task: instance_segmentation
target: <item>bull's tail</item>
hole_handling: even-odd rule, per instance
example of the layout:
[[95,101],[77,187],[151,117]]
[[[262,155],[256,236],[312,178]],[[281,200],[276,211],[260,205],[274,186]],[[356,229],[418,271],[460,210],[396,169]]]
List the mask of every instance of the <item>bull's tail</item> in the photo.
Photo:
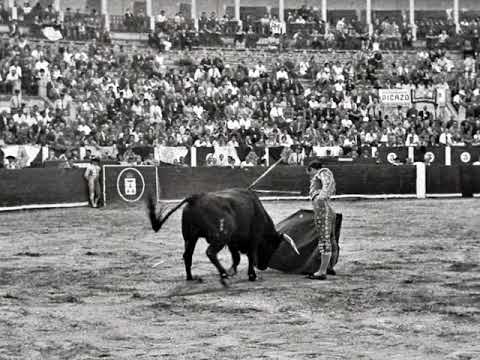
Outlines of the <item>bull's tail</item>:
[[152,196],[149,196],[147,200],[147,207],[148,215],[153,229],[156,233],[161,229],[162,225],[167,221],[170,216],[184,204],[193,200],[195,196],[191,196],[184,199],[178,204],[174,207],[165,213],[165,209],[163,209],[157,217],[156,212],[155,202]]

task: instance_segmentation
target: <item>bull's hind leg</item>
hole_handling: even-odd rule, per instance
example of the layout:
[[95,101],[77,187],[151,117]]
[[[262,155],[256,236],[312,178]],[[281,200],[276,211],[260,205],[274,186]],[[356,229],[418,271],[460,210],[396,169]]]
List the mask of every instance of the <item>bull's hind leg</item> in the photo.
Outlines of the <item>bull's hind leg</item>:
[[237,269],[240,262],[240,254],[238,250],[234,247],[230,245],[228,247],[231,253],[232,259],[232,265],[231,267],[227,272],[229,276],[232,276],[237,274]]
[[227,279],[228,275],[225,269],[221,264],[218,259],[217,254],[222,250],[223,246],[218,244],[213,243],[208,246],[208,247],[206,251],[206,254],[212,263],[217,269],[219,272],[221,279],[222,284],[226,285],[225,279]]
[[187,239],[185,239],[185,250],[183,256],[184,261],[185,265],[186,275],[186,280],[189,281],[196,280],[201,281],[201,278],[192,276],[191,270],[192,264],[192,259],[195,247],[198,240],[198,238],[196,237],[190,237]]

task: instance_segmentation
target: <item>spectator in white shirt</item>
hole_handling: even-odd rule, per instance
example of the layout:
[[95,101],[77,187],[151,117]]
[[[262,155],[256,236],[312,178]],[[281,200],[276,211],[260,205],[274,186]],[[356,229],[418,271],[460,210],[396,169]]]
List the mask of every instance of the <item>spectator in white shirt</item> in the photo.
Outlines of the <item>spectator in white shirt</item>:
[[227,122],[227,128],[232,131],[236,131],[236,130],[240,129],[240,125],[239,121],[235,118],[230,118]]
[[342,80],[338,80],[340,81],[335,82],[334,87],[335,91],[341,93],[343,93],[345,89],[345,85]]
[[295,151],[290,154],[287,161],[289,165],[304,165],[305,155],[305,154],[303,151],[302,147],[298,146],[299,147],[296,147]]
[[281,68],[276,74],[276,79],[279,80],[288,80],[289,78],[288,73],[285,68]]
[[165,15],[165,11],[163,10],[161,10],[159,15],[157,15],[156,19],[156,23],[159,24],[163,25],[163,22],[164,24],[167,20],[167,17]]
[[201,66],[198,66],[194,74],[194,80],[197,81],[198,81],[204,78],[205,76],[205,72]]
[[221,74],[219,70],[216,66],[212,66],[208,71],[208,78],[211,79],[217,79],[221,77]]
[[352,127],[353,123],[349,118],[346,117],[341,120],[341,124],[343,128],[347,128],[348,129]]
[[26,115],[22,109],[18,109],[13,115],[12,118],[15,124],[21,124],[25,123],[26,119]]
[[306,76],[308,71],[310,67],[310,65],[308,61],[306,60],[304,61],[300,61],[299,66],[299,72],[300,76]]
[[237,142],[237,138],[234,134],[228,142],[227,141],[227,146],[236,147],[240,146],[239,145],[238,140]]
[[448,40],[449,36],[445,30],[441,30],[443,31],[440,33],[438,41],[440,46],[444,46],[445,45],[447,40]]
[[474,79],[476,74],[476,68],[475,59],[471,56],[467,56],[467,57],[464,61],[465,77]]
[[258,72],[259,72],[260,76],[266,73],[267,72],[266,69],[265,64],[264,66],[263,62],[259,61],[257,65],[255,67]]
[[22,77],[22,68],[19,66],[18,61],[14,61],[16,62],[9,67],[9,72],[12,72],[10,71],[15,70],[19,77]]
[[365,135],[365,142],[370,145],[372,145],[376,142],[377,138],[377,136],[376,132],[368,131],[367,131]]
[[269,114],[271,119],[274,120],[278,118],[283,118],[283,109],[278,102],[275,102],[271,109]]
[[204,109],[200,104],[196,103],[193,107],[193,111],[197,118],[201,119],[204,112]]
[[37,71],[39,71],[43,68],[46,73],[49,72],[49,62],[46,60],[45,59],[43,55],[41,55],[39,60],[35,63],[35,70]]
[[7,87],[9,87],[10,88],[12,93],[15,93],[15,90],[21,90],[21,78],[17,72],[15,68],[11,68],[6,77],[5,82],[7,83]]
[[480,166],[480,155],[478,159],[476,160],[478,161],[473,162],[472,165],[475,166]]
[[308,102],[310,108],[313,109],[318,109],[320,106],[320,104],[316,98],[312,96],[310,100]]
[[153,118],[160,121],[156,121],[157,122],[161,121],[162,119],[162,110],[158,103],[158,100],[153,100],[150,109],[150,117]]
[[226,156],[222,153],[221,152],[218,156],[217,162],[216,165],[224,167],[229,166],[228,160]]
[[279,21],[278,21],[277,17],[274,16],[271,22],[270,23],[270,32],[274,35],[279,35],[283,33],[283,24]]
[[260,72],[257,67],[254,67],[249,69],[248,77],[251,79],[256,79],[260,78]]
[[247,130],[251,128],[251,120],[249,118],[245,117],[240,117],[239,123],[241,128],[242,127],[245,128]]
[[416,146],[420,145],[420,140],[418,135],[416,134],[414,129],[410,129],[410,131],[406,138],[405,145],[408,146]]
[[473,137],[472,145],[476,146],[480,145],[480,129],[478,130],[476,130],[476,132]]
[[289,134],[288,134],[285,129],[284,131],[281,135],[279,140],[280,146],[286,147],[290,148],[293,144],[294,143]]
[[341,76],[342,79],[344,79],[343,73],[344,69],[340,62],[338,60],[332,67],[333,74],[334,76],[334,80],[338,80]]
[[443,129],[443,130],[439,137],[439,143],[445,145],[452,145],[452,135],[449,129]]
[[82,117],[80,117],[79,120],[79,125],[77,126],[77,130],[81,133],[82,133],[86,136],[90,135],[91,132],[91,128],[87,125],[85,119]]

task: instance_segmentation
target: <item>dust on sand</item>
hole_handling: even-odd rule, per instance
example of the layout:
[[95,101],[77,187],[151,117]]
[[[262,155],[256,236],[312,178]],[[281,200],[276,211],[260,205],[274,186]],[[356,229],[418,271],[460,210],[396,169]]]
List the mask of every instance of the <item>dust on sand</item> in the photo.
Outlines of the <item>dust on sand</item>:
[[[76,209],[3,213],[0,225],[0,359],[259,359],[386,359],[480,359],[480,209],[478,200],[388,201],[336,202],[332,205],[344,214],[338,275],[325,282],[315,282],[296,275],[287,275],[271,270],[259,273],[259,281],[252,283],[247,281],[246,258],[242,257],[239,273],[226,289],[220,285],[216,271],[205,256],[205,241],[199,241],[194,257],[193,271],[204,278],[204,283],[185,283],[182,258],[183,242],[180,231],[180,213],[174,215],[158,234],[152,233],[143,208],[93,209]],[[309,205],[303,202],[266,203],[267,209],[276,222],[298,209]],[[223,263],[230,265],[230,255],[225,251],[220,254]]]

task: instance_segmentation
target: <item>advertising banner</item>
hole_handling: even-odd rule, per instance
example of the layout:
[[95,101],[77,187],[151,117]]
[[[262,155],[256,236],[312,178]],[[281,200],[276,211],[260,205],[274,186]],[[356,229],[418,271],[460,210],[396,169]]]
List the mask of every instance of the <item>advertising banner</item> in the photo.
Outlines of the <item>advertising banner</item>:
[[408,89],[379,89],[379,96],[381,105],[397,107],[398,106],[409,106],[412,104],[412,100],[411,91]]

